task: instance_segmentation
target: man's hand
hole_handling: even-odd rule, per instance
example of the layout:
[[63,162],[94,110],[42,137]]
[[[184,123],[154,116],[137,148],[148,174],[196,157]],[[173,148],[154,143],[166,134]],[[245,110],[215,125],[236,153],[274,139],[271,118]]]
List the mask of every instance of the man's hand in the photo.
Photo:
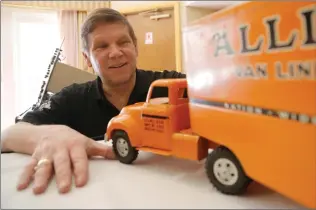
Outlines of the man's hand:
[[[27,188],[33,179],[34,182],[33,191],[36,195],[45,191],[51,178],[55,173],[58,188],[60,193],[65,193],[69,191],[71,187],[73,174],[75,179],[75,185],[78,187],[84,186],[87,182],[88,178],[88,158],[91,156],[102,156],[108,159],[114,159],[115,157],[110,147],[101,144],[65,126],[57,126],[49,131],[46,130],[45,134],[41,135],[40,140],[36,147],[31,160],[24,169],[19,180],[17,188],[20,190]],[[38,166],[39,160],[41,162]]]

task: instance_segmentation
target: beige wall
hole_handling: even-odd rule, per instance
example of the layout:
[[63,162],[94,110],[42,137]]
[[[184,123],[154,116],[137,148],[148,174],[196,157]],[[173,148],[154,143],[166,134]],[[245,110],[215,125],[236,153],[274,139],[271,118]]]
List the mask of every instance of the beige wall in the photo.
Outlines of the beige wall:
[[[187,7],[185,1],[182,1],[180,5],[180,9],[181,25],[181,29],[183,29],[191,22],[210,14],[211,14],[217,11],[216,9],[206,8]],[[184,58],[185,42],[184,44],[183,33],[184,33],[183,30],[181,30],[182,36],[182,60],[182,66],[183,70],[182,70],[185,74],[186,70],[187,72]]]
[[[171,1],[111,1],[110,6],[111,4],[111,8],[118,10],[122,12],[126,12],[140,10],[145,10],[151,7],[159,6],[160,5],[169,4],[170,6]],[[182,37],[182,28],[192,21],[212,13],[212,12],[216,11],[215,9],[205,8],[201,8],[187,7],[185,6],[186,2],[184,1],[179,1],[180,5],[180,28],[181,32],[180,36]],[[183,59],[181,65],[182,67],[182,72],[186,72],[185,65],[184,66],[185,62]],[[183,57],[183,51],[182,49],[182,55],[182,59]],[[182,47],[183,45],[183,40],[182,42]]]
[[[189,23],[193,21],[215,12],[219,10],[219,9],[215,7],[213,8],[207,7],[209,8],[204,8],[190,7],[186,6],[187,2],[185,1],[179,1],[180,3],[180,21],[181,39],[183,34],[183,33],[182,29],[186,27]],[[170,4],[171,1],[112,1],[110,2],[111,8],[118,10],[122,12],[126,12],[140,10],[144,9],[145,10],[153,6],[155,6],[154,7],[159,5]],[[186,69],[185,62],[182,58],[182,65],[181,63],[182,68],[182,72],[186,72]],[[183,38],[182,40],[182,57],[183,59],[184,58],[183,54],[184,46]]]
[[203,17],[219,10],[216,9],[207,8],[203,8],[189,7],[185,6],[185,2],[181,2],[180,11],[182,26],[183,27],[187,26],[189,23],[193,21]]

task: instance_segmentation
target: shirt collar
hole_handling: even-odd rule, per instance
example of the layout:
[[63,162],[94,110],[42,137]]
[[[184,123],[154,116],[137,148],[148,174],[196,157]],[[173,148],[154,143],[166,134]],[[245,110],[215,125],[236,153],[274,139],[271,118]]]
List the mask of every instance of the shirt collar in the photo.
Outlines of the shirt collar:
[[[151,83],[149,78],[146,77],[146,74],[145,74],[141,71],[137,69],[136,72],[136,80],[135,85],[130,96],[128,104],[135,103],[144,98],[144,96],[146,96]],[[95,98],[98,100],[107,100],[104,94],[102,86],[102,82],[100,77],[97,77],[97,78],[94,82],[93,86],[95,94]]]
[[100,77],[98,76],[96,80],[94,82],[93,87],[95,94],[95,98],[98,100],[104,100],[105,98],[102,87],[102,82]]

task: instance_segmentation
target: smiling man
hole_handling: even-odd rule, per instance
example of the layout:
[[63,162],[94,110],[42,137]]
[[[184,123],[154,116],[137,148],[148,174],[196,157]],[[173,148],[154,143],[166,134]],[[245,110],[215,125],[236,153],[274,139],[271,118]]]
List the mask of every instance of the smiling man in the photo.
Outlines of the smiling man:
[[107,158],[114,158],[112,149],[104,145],[95,142],[99,137],[103,138],[109,121],[113,117],[117,115],[124,106],[145,100],[150,84],[155,80],[163,78],[182,78],[186,75],[173,71],[164,71],[160,72],[137,69],[137,41],[133,29],[124,16],[114,10],[106,8],[96,10],[90,13],[82,27],[81,37],[83,45],[83,54],[88,65],[93,68],[98,76],[97,80],[81,84],[74,84],[65,88],[51,98],[50,105],[40,110],[27,113],[21,121],[2,132],[1,139],[2,152],[10,151],[32,155],[30,162],[25,167],[16,187],[21,190],[29,186],[32,180],[34,181],[33,188],[34,193],[41,193],[45,191],[51,177],[55,174],[58,188],[61,193],[69,192],[74,174],[76,187],[84,186],[88,179],[88,156],[103,156]]

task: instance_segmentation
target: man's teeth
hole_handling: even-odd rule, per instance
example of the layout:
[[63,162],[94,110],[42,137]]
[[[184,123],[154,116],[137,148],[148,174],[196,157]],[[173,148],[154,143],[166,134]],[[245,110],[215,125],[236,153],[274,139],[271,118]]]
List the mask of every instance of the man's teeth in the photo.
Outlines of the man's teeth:
[[113,66],[110,68],[116,68],[121,67],[126,64],[119,64],[121,65]]

